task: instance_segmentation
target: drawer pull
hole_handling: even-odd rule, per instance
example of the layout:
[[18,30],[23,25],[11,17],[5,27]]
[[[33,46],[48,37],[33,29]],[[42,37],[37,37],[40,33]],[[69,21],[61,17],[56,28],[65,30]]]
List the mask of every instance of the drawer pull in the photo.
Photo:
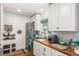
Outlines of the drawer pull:
[[47,56],[45,55],[47,54],[43,53],[44,56]]
[[44,47],[43,51],[47,50],[45,49]]
[[56,27],[56,29],[61,29],[58,27]]

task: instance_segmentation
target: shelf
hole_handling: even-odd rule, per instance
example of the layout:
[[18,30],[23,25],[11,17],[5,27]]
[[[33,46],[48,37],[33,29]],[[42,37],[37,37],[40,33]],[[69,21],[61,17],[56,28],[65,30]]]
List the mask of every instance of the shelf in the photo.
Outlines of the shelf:
[[3,40],[6,40],[15,39],[15,34],[9,34],[11,33],[7,34],[8,35],[3,34],[4,38]]
[[12,51],[10,52],[15,52],[17,50],[14,48],[10,50]]
[[3,54],[7,54],[10,53],[10,50],[7,50],[3,51]]
[[8,38],[6,39],[2,39],[5,40],[15,40],[15,38]]
[[11,44],[3,45],[3,54],[8,54],[9,53],[17,51],[16,50],[16,44],[14,43]]
[[15,49],[15,47],[13,48],[3,49],[3,51],[8,50]]

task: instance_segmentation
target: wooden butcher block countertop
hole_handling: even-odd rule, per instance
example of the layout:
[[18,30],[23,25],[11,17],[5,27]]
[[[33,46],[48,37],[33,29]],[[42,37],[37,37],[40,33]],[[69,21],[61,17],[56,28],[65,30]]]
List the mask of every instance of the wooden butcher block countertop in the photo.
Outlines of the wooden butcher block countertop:
[[[79,56],[76,54],[75,53],[73,49],[68,47],[67,49],[63,50],[51,45],[52,44],[47,41],[48,40],[42,39],[33,39],[33,41],[36,41],[42,44],[44,44],[44,45],[56,50],[65,54],[69,56]],[[55,44],[54,42],[53,44]]]

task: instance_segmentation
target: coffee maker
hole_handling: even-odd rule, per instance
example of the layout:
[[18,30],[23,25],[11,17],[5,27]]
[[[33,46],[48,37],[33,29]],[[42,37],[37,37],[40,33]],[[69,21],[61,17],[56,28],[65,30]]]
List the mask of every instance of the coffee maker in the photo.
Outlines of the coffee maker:
[[55,35],[51,34],[53,35],[49,35],[48,40],[50,43],[58,43],[58,37],[59,36]]

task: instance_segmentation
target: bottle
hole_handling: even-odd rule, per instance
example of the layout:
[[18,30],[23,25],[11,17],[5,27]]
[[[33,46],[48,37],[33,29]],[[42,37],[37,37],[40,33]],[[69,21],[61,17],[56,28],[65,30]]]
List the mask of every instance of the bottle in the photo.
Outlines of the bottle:
[[60,39],[60,44],[65,44],[64,37],[65,36],[61,36]]

